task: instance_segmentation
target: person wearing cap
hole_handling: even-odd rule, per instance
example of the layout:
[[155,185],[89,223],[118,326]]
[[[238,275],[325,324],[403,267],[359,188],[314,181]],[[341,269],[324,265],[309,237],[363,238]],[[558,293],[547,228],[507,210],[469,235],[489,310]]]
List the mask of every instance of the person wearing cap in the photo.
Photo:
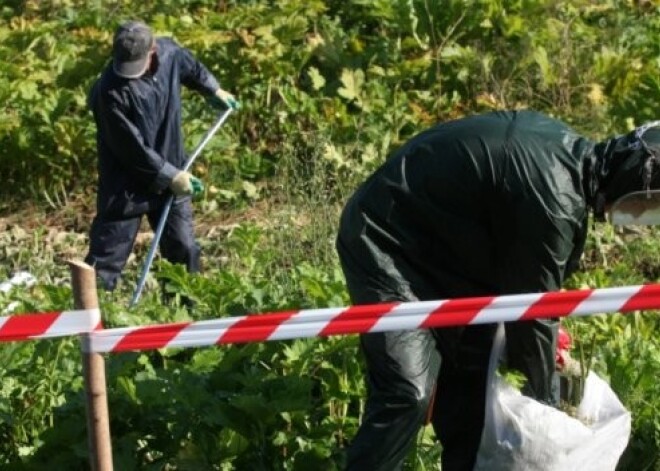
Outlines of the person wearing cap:
[[[660,122],[649,123],[628,134],[596,143],[582,136],[561,121],[531,110],[494,112],[441,123],[413,137],[357,188],[342,212],[336,244],[352,304],[431,300],[553,291],[561,289],[563,283],[576,269],[585,244],[590,210],[600,221],[610,205],[628,193],[660,186]],[[482,325],[361,334],[360,345],[365,359],[368,396],[360,428],[347,450],[347,470],[399,471],[419,429],[431,410],[430,419],[442,447],[442,471],[466,471],[474,468],[484,422],[487,367],[496,325]],[[506,365],[523,373],[527,380],[522,393],[545,403],[557,405],[555,362],[558,321],[549,319],[506,323]]]
[[150,28],[140,21],[129,21],[120,25],[114,35],[111,60],[91,89],[88,102],[95,119],[98,156],[98,178],[97,211],[91,226],[89,251],[85,261],[94,267],[103,287],[109,290],[114,289],[132,249],[143,215],[154,228],[171,191],[175,197],[159,247],[163,256],[171,262],[184,264],[191,273],[200,270],[200,250],[194,236],[191,196],[204,190],[202,181],[182,169],[187,159],[184,148],[181,120],[181,90],[183,85],[227,106],[235,109],[240,105],[233,95],[221,88],[213,74],[188,51],[167,37],[154,37]]

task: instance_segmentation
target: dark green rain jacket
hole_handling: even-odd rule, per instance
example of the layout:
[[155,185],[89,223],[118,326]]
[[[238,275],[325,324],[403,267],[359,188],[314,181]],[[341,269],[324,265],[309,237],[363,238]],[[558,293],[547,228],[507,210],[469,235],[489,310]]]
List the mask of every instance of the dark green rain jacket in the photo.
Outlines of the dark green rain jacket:
[[440,124],[419,134],[393,154],[352,196],[343,212],[337,244],[347,277],[358,281],[369,294],[353,296],[371,302],[375,291],[380,301],[395,300],[436,299],[558,290],[568,275],[576,269],[586,239],[589,197],[583,191],[583,164],[594,151],[594,143],[579,135],[562,122],[533,111],[506,111],[480,115]]
[[[407,301],[551,291],[559,289],[567,277],[577,268],[588,230],[588,211],[612,202],[627,192],[641,190],[650,166],[654,168],[650,188],[660,187],[660,121],[643,136],[648,147],[653,146],[653,158],[638,138],[644,127],[627,134],[597,143],[589,141],[558,120],[533,111],[501,111],[440,124],[413,137],[360,186],[347,203],[341,217],[337,248],[353,303],[364,304],[391,301]],[[402,395],[413,386],[426,387],[428,376],[435,374],[430,361],[427,370],[413,378],[394,375],[398,365],[425,357],[414,350],[425,346],[413,339],[409,344],[383,339],[362,343],[367,359],[369,397],[367,408],[379,413],[364,419],[369,426],[360,438],[360,446],[383,438],[372,430],[401,426],[400,401],[377,392],[380,383],[401,384]],[[522,392],[546,403],[556,404],[554,340],[557,322],[551,320],[540,320],[530,323],[507,323],[507,365],[524,373],[528,380]],[[447,376],[468,386],[485,377],[490,347],[482,329],[445,328],[432,330]],[[460,405],[460,389],[446,387],[441,404],[437,404],[439,427],[447,412]],[[467,427],[475,424],[466,415]]]

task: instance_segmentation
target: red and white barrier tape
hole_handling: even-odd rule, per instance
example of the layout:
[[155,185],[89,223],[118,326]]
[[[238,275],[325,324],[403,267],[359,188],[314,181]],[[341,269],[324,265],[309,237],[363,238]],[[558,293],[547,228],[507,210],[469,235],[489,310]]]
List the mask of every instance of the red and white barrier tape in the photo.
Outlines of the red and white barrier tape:
[[96,352],[113,352],[174,347],[185,347],[288,339],[343,334],[363,333],[527,320],[553,317],[582,316],[600,313],[627,312],[646,309],[660,309],[660,284],[638,286],[499,296],[416,302],[403,302],[346,307],[289,311],[242,316],[205,321],[110,329],[93,332],[90,336],[90,350]]
[[31,340],[89,333],[101,327],[101,317],[99,309],[91,309],[87,310],[79,310],[28,314],[23,314],[14,316],[0,317],[0,342]]

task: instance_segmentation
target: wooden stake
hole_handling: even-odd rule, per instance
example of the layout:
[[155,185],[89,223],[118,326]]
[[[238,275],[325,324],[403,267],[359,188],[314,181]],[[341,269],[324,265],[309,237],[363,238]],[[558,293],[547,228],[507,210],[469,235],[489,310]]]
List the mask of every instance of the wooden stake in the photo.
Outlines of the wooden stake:
[[[111,440],[107,399],[105,371],[105,364],[102,354],[90,352],[90,340],[89,335],[82,335],[81,341],[84,381],[85,386],[88,436],[88,445],[90,457],[90,463],[92,471],[113,471]],[[75,309],[93,309],[98,308],[98,301],[96,289],[96,277],[94,269],[90,266],[80,261],[70,261]]]

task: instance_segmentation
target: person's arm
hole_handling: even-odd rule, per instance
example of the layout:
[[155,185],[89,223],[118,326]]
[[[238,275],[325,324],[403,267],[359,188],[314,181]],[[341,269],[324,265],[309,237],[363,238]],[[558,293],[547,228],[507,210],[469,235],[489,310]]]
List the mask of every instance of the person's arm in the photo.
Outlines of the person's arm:
[[564,275],[564,279],[567,279],[578,270],[581,258],[584,251],[588,232],[588,213],[585,212],[582,221],[582,227],[577,229],[574,236],[573,247],[573,251],[569,257]]
[[235,109],[240,106],[238,102],[234,96],[222,88],[217,80],[211,72],[199,61],[198,61],[188,49],[180,47],[177,52],[177,59],[180,69],[181,83],[188,88],[197,91],[206,96],[217,98],[226,106]]
[[527,211],[524,207],[533,203],[526,201],[516,205],[507,205],[500,215],[500,220],[492,223],[501,227],[498,232],[502,234],[498,239],[495,246],[498,278],[497,283],[503,294],[512,294],[559,290],[565,279],[569,262],[576,254],[574,253],[577,227],[575,223],[561,219],[552,219],[541,213],[541,209]]
[[176,59],[180,74],[182,84],[188,88],[199,92],[205,95],[210,95],[215,94],[216,90],[220,87],[219,83],[212,73],[199,61],[193,55],[190,50],[179,46],[176,52]]
[[112,95],[99,96],[99,125],[102,129],[101,133],[106,144],[119,161],[128,174],[137,182],[153,192],[160,193],[168,187],[175,176],[180,170],[168,162],[157,152],[145,142],[138,128],[129,120],[124,106]]
[[[559,290],[581,252],[583,245],[577,245],[582,238],[583,229],[580,218],[574,218],[566,214],[555,216],[547,213],[548,208],[538,204],[537,200],[530,197],[511,202],[499,211],[497,224],[502,225],[500,233],[505,235],[496,242],[498,281],[504,294],[542,292]],[[547,403],[554,403],[552,379],[555,373],[555,354],[558,319],[540,319],[524,322],[511,322],[506,324],[508,366],[524,373],[528,380],[523,393]]]

